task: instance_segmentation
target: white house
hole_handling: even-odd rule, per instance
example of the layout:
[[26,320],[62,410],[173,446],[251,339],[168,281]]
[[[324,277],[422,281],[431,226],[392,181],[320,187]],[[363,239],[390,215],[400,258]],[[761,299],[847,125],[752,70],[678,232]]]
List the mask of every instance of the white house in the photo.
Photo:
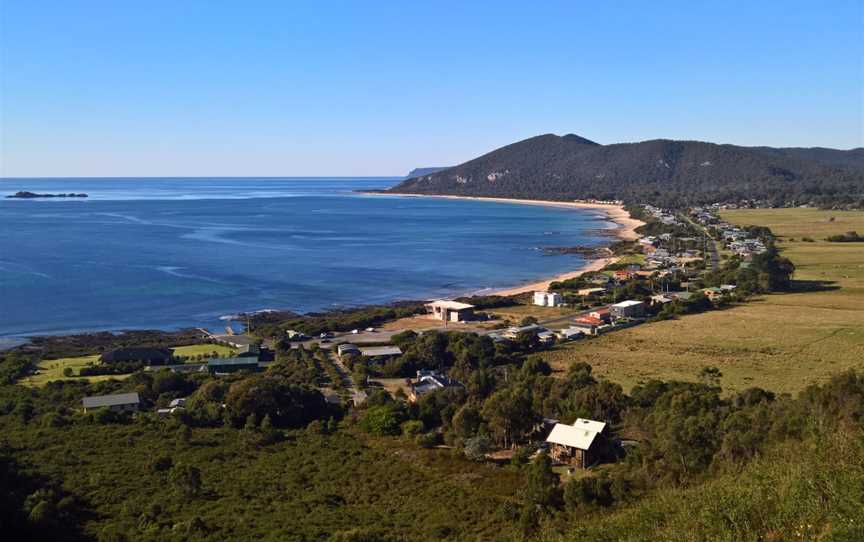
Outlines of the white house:
[[534,305],[550,307],[556,307],[562,305],[563,299],[561,295],[555,292],[539,291],[534,291]]

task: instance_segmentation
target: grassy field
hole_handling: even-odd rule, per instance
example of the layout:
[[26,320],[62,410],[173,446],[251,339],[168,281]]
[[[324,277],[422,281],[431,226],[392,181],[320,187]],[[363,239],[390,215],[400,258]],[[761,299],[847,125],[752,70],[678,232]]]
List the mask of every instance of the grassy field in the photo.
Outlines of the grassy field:
[[[620,383],[628,390],[634,385],[652,378],[670,378],[694,380],[701,367],[718,366],[723,374],[721,385],[729,392],[757,386],[780,392],[796,392],[812,383],[825,381],[830,375],[849,368],[864,370],[864,243],[830,243],[823,241],[826,236],[853,230],[864,231],[864,212],[823,211],[811,209],[753,210],[728,211],[722,217],[737,224],[769,226],[779,238],[779,247],[797,266],[795,292],[768,295],[730,309],[689,316],[676,320],[643,325],[590,340],[567,344],[545,355],[555,369],[564,369],[574,361],[589,362],[598,374]],[[812,237],[816,242],[800,241],[803,236]]]
[[[21,379],[22,384],[30,386],[42,386],[51,381],[60,380],[76,379],[81,368],[90,365],[98,365],[99,355],[86,356],[56,359],[52,360],[43,360],[37,364],[38,374]],[[173,349],[175,356],[184,356],[209,355],[215,352],[219,357],[227,357],[233,354],[234,350],[224,345],[202,344],[177,347]],[[96,382],[112,379],[124,379],[129,375],[101,375],[86,377],[89,381]],[[74,377],[65,377],[63,372],[67,367],[72,369]]]

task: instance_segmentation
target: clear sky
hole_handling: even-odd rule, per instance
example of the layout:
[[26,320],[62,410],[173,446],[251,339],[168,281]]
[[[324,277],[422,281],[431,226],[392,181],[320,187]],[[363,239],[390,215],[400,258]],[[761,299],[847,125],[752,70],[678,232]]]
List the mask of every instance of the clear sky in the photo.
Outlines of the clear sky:
[[119,0],[85,1],[0,0],[0,176],[401,175],[414,167],[456,164],[508,143],[543,133],[575,133],[604,144],[661,138],[692,139],[750,145],[864,147],[864,18],[861,1],[684,1],[400,2]]

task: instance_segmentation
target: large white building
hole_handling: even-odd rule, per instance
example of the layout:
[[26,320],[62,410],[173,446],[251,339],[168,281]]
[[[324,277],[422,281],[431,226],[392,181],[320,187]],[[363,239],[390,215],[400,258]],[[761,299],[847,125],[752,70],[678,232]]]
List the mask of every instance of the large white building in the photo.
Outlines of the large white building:
[[534,291],[534,305],[550,307],[556,307],[563,304],[563,299],[561,295],[555,292],[539,291]]

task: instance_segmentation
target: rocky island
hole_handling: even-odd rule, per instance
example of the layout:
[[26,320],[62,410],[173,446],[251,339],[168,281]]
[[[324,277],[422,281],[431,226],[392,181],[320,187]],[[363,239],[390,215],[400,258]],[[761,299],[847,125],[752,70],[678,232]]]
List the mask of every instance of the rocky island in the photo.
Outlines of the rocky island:
[[47,194],[41,194],[25,191],[19,191],[14,194],[5,196],[6,198],[21,199],[53,198],[87,198],[89,194],[83,193],[69,193]]

